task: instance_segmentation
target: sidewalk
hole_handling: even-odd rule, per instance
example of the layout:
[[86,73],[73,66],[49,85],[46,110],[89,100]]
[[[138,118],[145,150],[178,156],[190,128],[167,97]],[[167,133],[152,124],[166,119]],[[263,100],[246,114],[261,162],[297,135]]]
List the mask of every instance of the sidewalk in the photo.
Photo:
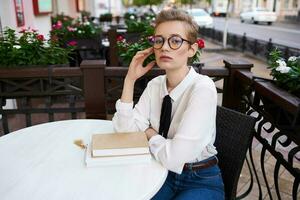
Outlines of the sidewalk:
[[237,59],[243,59],[248,61],[249,62],[254,64],[254,67],[250,70],[255,74],[253,75],[257,76],[270,79],[273,78],[269,75],[271,70],[267,69],[268,65],[266,62],[253,56],[249,54],[236,51],[235,51],[230,48],[225,50],[219,45],[212,42],[208,39],[205,39],[205,44],[206,46],[203,51],[200,58],[201,62],[205,63],[205,67],[215,67],[220,66],[220,67],[224,66],[223,60],[226,59],[232,58]]

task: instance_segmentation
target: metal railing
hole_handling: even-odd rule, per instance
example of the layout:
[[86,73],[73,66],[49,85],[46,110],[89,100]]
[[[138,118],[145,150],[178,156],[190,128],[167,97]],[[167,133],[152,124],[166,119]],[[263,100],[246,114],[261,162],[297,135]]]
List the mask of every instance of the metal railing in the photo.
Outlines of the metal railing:
[[[281,51],[283,52],[283,56],[286,60],[287,59],[291,56],[298,56],[300,53],[300,49],[295,48],[282,45],[274,43],[273,42],[271,38],[267,41],[262,40],[249,37],[248,37],[245,32],[243,35],[234,34],[232,33],[228,33],[227,38],[227,44],[229,45],[236,50],[244,52],[250,53],[256,56],[264,59],[267,60],[270,52],[272,49],[277,48]],[[222,43],[223,39],[223,32],[219,30],[203,28],[202,30],[201,28],[200,34],[205,37],[210,38],[214,41],[219,42],[217,43]]]

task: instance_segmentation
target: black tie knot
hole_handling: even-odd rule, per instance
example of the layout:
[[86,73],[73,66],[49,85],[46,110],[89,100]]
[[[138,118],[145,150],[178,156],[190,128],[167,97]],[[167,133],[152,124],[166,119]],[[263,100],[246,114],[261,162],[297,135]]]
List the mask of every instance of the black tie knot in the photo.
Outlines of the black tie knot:
[[166,95],[163,100],[162,106],[161,108],[160,121],[159,134],[163,136],[165,138],[167,138],[168,133],[170,125],[171,119],[172,106],[171,97],[168,95]]

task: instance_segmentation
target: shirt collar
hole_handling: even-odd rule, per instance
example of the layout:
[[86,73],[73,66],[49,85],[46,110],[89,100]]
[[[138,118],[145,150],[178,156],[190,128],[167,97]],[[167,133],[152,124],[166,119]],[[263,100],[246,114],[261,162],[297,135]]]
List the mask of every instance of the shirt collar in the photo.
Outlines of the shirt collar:
[[161,86],[161,92],[160,94],[161,98],[162,98],[167,95],[171,95],[170,96],[173,101],[175,101],[183,94],[186,89],[193,81],[193,80],[197,74],[193,68],[194,67],[190,67],[190,69],[188,73],[185,77],[169,94],[167,90],[167,86],[166,75],[164,77]]

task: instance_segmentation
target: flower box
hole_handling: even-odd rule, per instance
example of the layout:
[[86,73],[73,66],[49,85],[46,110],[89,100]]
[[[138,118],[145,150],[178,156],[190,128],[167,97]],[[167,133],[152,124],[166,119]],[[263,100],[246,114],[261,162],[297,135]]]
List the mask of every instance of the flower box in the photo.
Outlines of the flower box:
[[277,85],[282,88],[299,97],[300,97],[300,57],[294,56],[289,57],[286,61],[282,56],[282,52],[277,49],[274,49],[270,54],[269,62],[270,66],[269,67],[271,70],[271,75],[273,76],[274,82]]
[[260,81],[256,80],[254,82],[254,89],[256,92],[256,96],[253,103],[257,106],[261,106],[259,99],[262,101],[264,110],[271,120],[280,127],[284,129],[300,130],[300,98],[296,96],[281,88],[274,84],[274,82],[264,80]]

